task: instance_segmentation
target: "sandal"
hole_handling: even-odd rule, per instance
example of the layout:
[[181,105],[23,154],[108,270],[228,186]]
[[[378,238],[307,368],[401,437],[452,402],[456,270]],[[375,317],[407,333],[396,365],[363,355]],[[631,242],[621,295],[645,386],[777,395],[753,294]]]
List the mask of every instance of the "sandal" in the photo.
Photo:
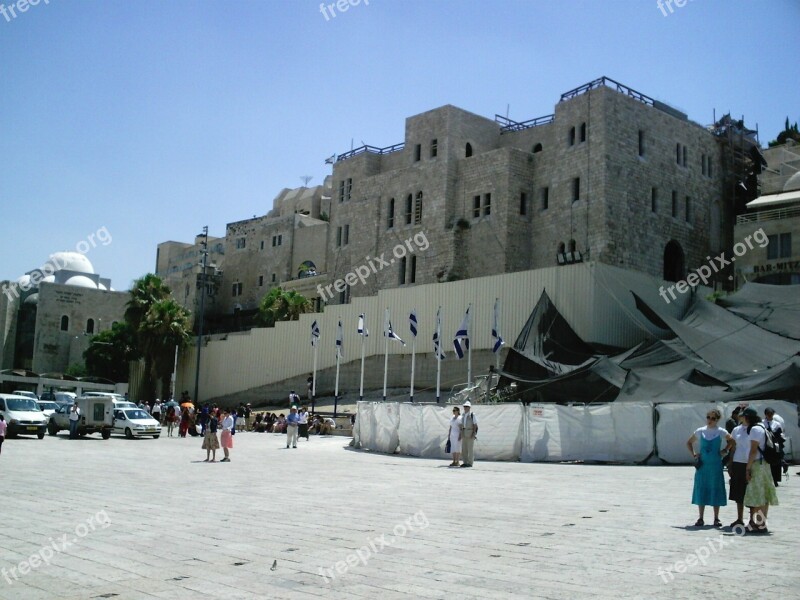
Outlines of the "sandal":
[[720,520],[719,519],[715,519],[713,523],[713,526],[716,527],[722,527],[722,524]]
[[697,527],[705,526],[704,525],[704,520],[701,518],[700,518],[695,522],[694,526]]

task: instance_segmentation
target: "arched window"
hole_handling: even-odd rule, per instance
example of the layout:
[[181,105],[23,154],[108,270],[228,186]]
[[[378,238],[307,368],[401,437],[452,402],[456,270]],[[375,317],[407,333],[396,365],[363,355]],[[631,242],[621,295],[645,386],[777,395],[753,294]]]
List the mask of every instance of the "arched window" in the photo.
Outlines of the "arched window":
[[93,334],[94,332],[95,324],[93,319],[89,318],[87,321],[86,326],[86,333],[89,334]]
[[68,331],[69,327],[69,317],[65,315],[61,317],[60,326],[60,330],[63,331]]
[[565,252],[565,245],[562,241],[558,246],[558,251],[557,249],[558,254],[564,254]]
[[576,243],[574,239],[569,241],[569,247],[568,245],[569,250],[567,250],[571,253],[575,253],[576,249]]
[[543,147],[541,143],[538,143],[534,145],[532,151],[533,153],[537,153],[542,151]]
[[684,253],[679,243],[672,239],[665,247],[663,262],[663,279],[667,281],[677,282],[683,279],[685,274],[684,265]]
[[465,149],[465,157],[471,157],[473,154],[473,149],[471,144],[467,142]]
[[313,277],[317,275],[316,265],[311,260],[306,260],[301,263],[298,270],[298,278],[302,278]]

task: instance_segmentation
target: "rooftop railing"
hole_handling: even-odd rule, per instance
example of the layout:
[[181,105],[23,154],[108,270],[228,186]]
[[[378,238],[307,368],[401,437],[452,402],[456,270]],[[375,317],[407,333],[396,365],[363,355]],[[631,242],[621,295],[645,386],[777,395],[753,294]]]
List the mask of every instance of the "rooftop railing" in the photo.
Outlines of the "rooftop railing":
[[497,114],[495,114],[495,121],[501,125],[501,133],[509,131],[519,131],[551,123],[554,121],[554,114],[547,115],[522,122],[517,122]]
[[610,78],[604,76],[565,93],[561,95],[560,101],[569,100],[593,89],[601,87],[609,87],[615,90],[650,106],[654,106],[656,100]]
[[381,155],[391,153],[402,150],[404,147],[404,143],[399,143],[388,147],[381,148],[369,145],[365,145],[340,155],[336,156],[335,162],[348,159],[363,153],[369,153]]
[[740,215],[737,216],[736,225],[741,224],[757,222],[769,221],[800,217],[800,206],[792,206],[784,208],[779,208]]

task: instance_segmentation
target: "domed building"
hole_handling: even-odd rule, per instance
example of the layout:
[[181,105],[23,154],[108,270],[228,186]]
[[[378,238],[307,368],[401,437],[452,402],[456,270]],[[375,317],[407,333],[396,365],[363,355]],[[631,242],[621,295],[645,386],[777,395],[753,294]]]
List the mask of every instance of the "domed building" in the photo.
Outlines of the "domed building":
[[51,254],[41,267],[32,270],[13,281],[0,281],[0,361],[0,369],[24,369],[38,373],[64,373],[70,365],[83,362],[83,353],[88,346],[91,336],[110,328],[114,322],[122,321],[129,293],[113,291],[110,279],[99,276],[86,255],[79,252],[65,251]]

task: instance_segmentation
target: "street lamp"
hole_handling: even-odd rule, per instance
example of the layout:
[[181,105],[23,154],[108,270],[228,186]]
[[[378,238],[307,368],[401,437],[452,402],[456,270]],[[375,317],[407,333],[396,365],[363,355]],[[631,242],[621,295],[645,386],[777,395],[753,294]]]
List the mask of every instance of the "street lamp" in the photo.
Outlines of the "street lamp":
[[201,296],[199,312],[199,319],[196,356],[196,367],[194,393],[195,402],[199,402],[199,380],[200,362],[201,344],[203,331],[204,311],[204,306],[206,283],[206,270],[208,251],[207,247],[208,235],[208,226],[204,226],[201,235],[204,239],[201,243],[202,248],[201,251],[202,258],[201,263]]

